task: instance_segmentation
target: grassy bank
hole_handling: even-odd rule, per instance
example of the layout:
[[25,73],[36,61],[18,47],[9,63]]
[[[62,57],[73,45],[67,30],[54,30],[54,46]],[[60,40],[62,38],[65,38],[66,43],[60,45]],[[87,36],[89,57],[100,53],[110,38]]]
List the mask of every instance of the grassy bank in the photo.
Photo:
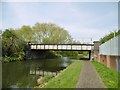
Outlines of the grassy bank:
[[96,69],[102,80],[106,86],[106,87],[111,88],[118,88],[118,72],[110,68],[108,68],[104,65],[95,61],[92,62]]
[[57,76],[48,82],[43,88],[75,88],[80,74],[80,71],[82,67],[82,62],[81,61],[77,61],[75,62],[69,66],[62,72]]

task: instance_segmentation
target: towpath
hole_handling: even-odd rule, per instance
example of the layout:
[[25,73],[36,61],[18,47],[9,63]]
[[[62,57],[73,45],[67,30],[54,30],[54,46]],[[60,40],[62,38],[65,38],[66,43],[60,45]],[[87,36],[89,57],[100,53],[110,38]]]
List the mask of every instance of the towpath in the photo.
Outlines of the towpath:
[[78,82],[76,86],[76,88],[106,88],[106,87],[103,83],[100,77],[92,64],[91,61],[83,61],[83,66],[81,72],[80,71],[80,76]]

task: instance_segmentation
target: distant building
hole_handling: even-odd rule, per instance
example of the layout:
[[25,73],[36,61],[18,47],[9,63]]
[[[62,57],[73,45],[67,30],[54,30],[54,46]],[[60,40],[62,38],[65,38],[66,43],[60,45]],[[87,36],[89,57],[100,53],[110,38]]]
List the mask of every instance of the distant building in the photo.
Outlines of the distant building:
[[95,41],[93,42],[94,44],[94,56],[93,54],[94,60],[98,60],[99,49],[100,43],[99,41]]

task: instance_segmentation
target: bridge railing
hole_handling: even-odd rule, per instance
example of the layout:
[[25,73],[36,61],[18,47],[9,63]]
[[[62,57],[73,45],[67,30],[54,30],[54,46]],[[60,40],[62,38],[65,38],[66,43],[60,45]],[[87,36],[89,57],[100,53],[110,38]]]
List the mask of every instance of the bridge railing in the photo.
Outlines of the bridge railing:
[[93,50],[94,46],[93,48],[93,44],[70,44],[72,45],[68,44],[64,44],[60,45],[62,44],[55,45],[45,44],[46,45],[42,44],[31,44],[30,47],[33,51],[33,49],[40,50]]

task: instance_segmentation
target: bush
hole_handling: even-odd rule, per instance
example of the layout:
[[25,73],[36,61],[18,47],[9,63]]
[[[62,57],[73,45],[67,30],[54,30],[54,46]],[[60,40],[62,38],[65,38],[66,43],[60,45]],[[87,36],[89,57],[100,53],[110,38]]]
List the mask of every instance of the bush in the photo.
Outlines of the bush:
[[23,60],[25,56],[25,53],[24,52],[20,52],[19,51],[18,56],[14,57],[7,57],[9,56],[2,57],[2,61],[5,62],[18,61]]
[[23,52],[19,52],[18,58],[19,60],[23,60],[25,56],[25,53]]

